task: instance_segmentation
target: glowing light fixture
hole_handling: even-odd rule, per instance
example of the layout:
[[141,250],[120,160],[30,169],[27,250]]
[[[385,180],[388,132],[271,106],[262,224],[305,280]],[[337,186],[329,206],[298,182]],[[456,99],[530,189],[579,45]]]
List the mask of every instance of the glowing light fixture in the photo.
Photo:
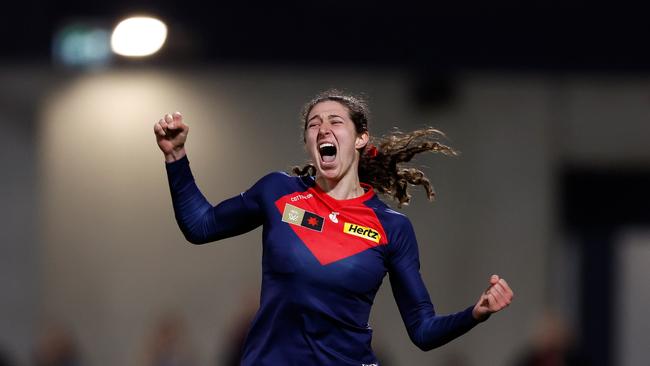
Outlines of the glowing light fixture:
[[111,45],[113,52],[124,56],[139,57],[151,55],[158,51],[163,45],[167,36],[167,28],[164,23],[157,19],[149,17],[132,17],[122,21],[114,28],[111,40]]

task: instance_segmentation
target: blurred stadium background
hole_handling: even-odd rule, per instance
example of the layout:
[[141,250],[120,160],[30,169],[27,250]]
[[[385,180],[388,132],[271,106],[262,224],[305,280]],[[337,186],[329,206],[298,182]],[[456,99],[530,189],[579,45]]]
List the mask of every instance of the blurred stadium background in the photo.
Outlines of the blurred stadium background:
[[[438,313],[454,312],[473,304],[492,272],[505,276],[517,294],[513,306],[444,347],[424,354],[409,342],[386,280],[373,307],[374,347],[384,365],[648,365],[650,229],[650,37],[649,6],[612,2],[532,2],[379,3],[374,1],[205,3],[197,1],[27,1],[7,3],[0,27],[0,103],[3,149],[0,188],[0,365],[164,365],[227,365],[258,298],[261,254],[261,230],[218,243],[195,247],[185,242],[174,221],[162,159],[151,129],[162,114],[180,110],[191,127],[187,149],[199,185],[213,204],[245,190],[267,171],[285,170],[304,161],[298,115],[301,105],[322,89],[334,87],[367,95],[373,115],[371,133],[383,134],[395,126],[405,130],[431,125],[443,130],[461,154],[458,158],[422,157],[439,197],[432,205],[417,191],[413,204],[403,210],[413,220],[420,246],[422,271]],[[116,23],[137,13],[153,16],[167,24],[167,38],[160,51],[148,57],[132,58],[111,54],[107,39]]]

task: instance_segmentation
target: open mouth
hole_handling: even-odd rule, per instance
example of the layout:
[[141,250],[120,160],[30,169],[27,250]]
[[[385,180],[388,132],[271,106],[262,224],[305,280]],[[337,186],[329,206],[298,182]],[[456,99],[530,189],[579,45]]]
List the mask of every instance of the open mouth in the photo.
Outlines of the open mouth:
[[319,145],[319,151],[321,158],[322,161],[327,163],[332,162],[334,161],[336,156],[337,150],[335,145],[331,143],[323,143]]

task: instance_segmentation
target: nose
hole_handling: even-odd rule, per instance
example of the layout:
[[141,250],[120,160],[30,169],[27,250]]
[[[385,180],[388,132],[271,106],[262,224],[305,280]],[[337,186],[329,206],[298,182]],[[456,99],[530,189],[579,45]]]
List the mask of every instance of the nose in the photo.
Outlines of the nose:
[[329,134],[331,131],[331,125],[328,121],[324,121],[320,124],[319,131],[319,136],[323,136]]

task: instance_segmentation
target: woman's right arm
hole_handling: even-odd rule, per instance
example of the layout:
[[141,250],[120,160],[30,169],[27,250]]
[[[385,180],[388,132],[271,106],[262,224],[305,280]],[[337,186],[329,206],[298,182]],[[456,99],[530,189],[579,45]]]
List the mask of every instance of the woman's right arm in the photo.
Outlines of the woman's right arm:
[[188,241],[195,244],[200,244],[233,236],[247,232],[261,225],[263,221],[263,213],[257,202],[254,189],[224,201],[213,207],[199,190],[193,178],[185,151],[184,146],[189,128],[183,121],[181,114],[177,112],[172,115],[168,114],[154,126],[157,142],[165,157],[168,178],[176,220],[181,230]]

